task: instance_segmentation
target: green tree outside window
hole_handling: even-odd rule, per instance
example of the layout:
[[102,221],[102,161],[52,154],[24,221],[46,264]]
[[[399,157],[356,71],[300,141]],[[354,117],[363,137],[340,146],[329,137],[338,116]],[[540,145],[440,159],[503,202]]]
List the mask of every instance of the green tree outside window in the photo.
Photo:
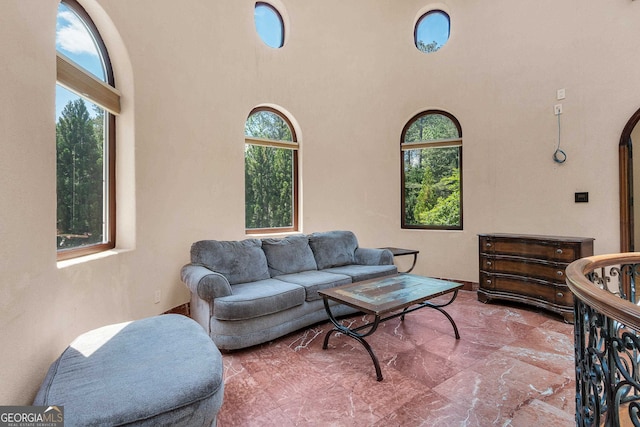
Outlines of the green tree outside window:
[[246,143],[245,148],[245,226],[247,230],[270,229],[295,229],[296,223],[295,219],[296,209],[295,184],[296,157],[297,145],[294,134],[290,126],[282,116],[271,110],[261,109],[252,113],[247,120],[245,126]]
[[104,203],[103,199],[104,153],[104,111],[93,104],[94,116],[91,116],[85,102],[80,97],[66,104],[56,125],[57,206],[57,249],[71,248],[103,242]]
[[403,212],[402,225],[406,228],[441,228],[462,229],[461,194],[461,134],[459,125],[452,116],[441,112],[428,112],[419,115],[410,122],[403,133],[402,145],[403,157]]

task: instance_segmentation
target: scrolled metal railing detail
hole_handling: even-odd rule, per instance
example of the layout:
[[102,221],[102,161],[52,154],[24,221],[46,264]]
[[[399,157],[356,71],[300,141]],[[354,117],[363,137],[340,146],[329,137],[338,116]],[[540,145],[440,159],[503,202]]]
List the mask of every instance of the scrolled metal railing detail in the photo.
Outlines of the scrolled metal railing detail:
[[[640,340],[634,331],[624,331],[620,336],[613,339],[612,344],[615,351],[613,353],[617,370],[621,376],[613,391],[616,400],[623,404],[631,404],[628,409],[636,408],[640,399],[640,378],[638,369]],[[635,420],[638,421],[638,414],[636,410],[635,415]],[[634,422],[634,425],[640,425],[640,422]],[[630,416],[634,415],[630,413]]]
[[640,426],[640,308],[636,303],[635,281],[640,275],[640,253],[634,254],[618,254],[584,258],[573,263],[567,269],[567,283],[574,294],[574,324],[576,387],[576,422],[578,426],[619,426],[622,420],[624,425]]
[[607,329],[603,327],[603,317],[586,305],[579,303],[576,308],[576,314],[574,326],[576,332],[575,337],[576,343],[575,347],[576,367],[576,418],[579,425],[589,426],[600,425],[600,416],[607,413],[607,397],[610,393],[608,382],[604,380],[608,373],[606,354],[606,339],[603,335]]
[[635,287],[636,278],[640,276],[640,264],[624,264],[620,266],[615,266],[610,268],[610,277],[606,277],[610,282],[611,277],[619,277],[618,284],[618,290],[617,294],[622,298],[628,301],[636,301],[636,285]]
[[[603,268],[600,272],[596,271],[590,272],[587,276],[591,282],[599,286],[601,289],[608,290],[608,284],[611,280],[611,276],[606,274],[606,270]],[[617,275],[618,271],[612,274]]]

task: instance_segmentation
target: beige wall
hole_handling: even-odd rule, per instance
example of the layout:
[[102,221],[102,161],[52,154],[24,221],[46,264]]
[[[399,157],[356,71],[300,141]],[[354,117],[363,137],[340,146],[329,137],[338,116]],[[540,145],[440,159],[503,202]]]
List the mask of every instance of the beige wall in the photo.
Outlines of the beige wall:
[[[188,261],[189,244],[200,238],[244,239],[243,124],[252,107],[266,103],[283,107],[300,128],[303,232],[336,229],[354,229],[362,246],[402,246],[421,250],[415,273],[477,282],[477,233],[510,232],[596,237],[596,253],[617,252],[619,243],[617,144],[624,124],[640,106],[640,58],[636,53],[640,30],[640,1],[586,2],[579,0],[406,1],[376,0],[277,0],[274,4],[285,5],[288,35],[284,49],[273,50],[260,43],[253,24],[253,1],[81,0],[96,21],[111,53],[123,99],[123,113],[119,120],[119,248],[106,256],[57,265],[55,251],[55,149],[54,145],[55,23],[57,0],[4,0],[0,17],[0,136],[0,380],[0,404],[29,404],[49,364],[77,334],[101,325],[153,315],[187,301],[188,295],[179,279],[179,268]],[[400,230],[400,132],[406,121],[419,111],[433,108],[443,109],[457,116],[463,128],[464,231]],[[425,7],[441,7],[452,16],[451,40],[439,52],[425,56],[412,46],[413,24]],[[562,146],[569,158],[562,166],[551,161],[558,140],[553,105],[562,102]],[[574,204],[574,191],[590,191],[590,204]],[[566,88],[566,101],[554,99],[558,88]],[[163,294],[160,304],[152,302],[157,289]]]

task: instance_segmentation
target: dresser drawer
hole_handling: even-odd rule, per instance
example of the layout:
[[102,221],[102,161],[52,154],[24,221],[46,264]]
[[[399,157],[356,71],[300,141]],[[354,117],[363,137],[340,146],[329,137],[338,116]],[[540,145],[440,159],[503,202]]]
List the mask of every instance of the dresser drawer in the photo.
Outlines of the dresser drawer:
[[574,303],[573,295],[570,289],[566,286],[556,286],[556,292],[555,303],[562,306],[573,307]]
[[525,277],[496,274],[481,273],[480,278],[480,289],[517,295],[564,306],[573,304],[572,294],[566,286],[559,286],[552,283]]
[[516,275],[520,275],[537,278],[561,284],[565,284],[565,269],[567,264],[527,258],[485,254],[481,254],[480,261],[481,264],[480,269],[491,273],[502,273]]
[[484,236],[480,238],[480,250],[484,253],[510,255],[526,257],[539,258],[547,260],[564,262],[569,263],[576,259],[580,249],[579,244],[574,244],[565,242],[537,240],[530,240],[515,238],[492,237]]

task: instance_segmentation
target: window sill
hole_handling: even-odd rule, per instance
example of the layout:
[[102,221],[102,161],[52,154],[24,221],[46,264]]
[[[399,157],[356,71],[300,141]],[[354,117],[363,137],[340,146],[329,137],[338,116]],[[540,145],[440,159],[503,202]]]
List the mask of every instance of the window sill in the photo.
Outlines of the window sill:
[[298,235],[305,234],[301,231],[278,231],[269,233],[265,231],[266,232],[252,233],[245,233],[246,238],[256,238],[260,239],[265,238],[280,238],[292,235]]
[[61,269],[69,267],[76,265],[94,261],[100,259],[106,258],[131,251],[131,249],[110,249],[102,252],[91,254],[75,258],[59,261],[57,263],[57,268]]

